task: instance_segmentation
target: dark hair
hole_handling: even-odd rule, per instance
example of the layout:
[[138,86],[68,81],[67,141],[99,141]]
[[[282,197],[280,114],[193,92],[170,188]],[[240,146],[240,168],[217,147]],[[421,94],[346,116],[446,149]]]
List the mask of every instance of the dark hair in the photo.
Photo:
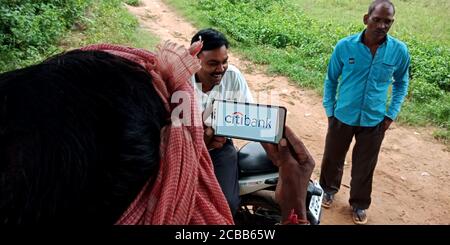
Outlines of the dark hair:
[[122,58],[98,51],[81,51],[77,50],[54,57],[40,64],[19,70],[11,71],[0,75],[0,224],[35,223],[59,223],[114,224],[137,195],[150,176],[156,174],[159,164],[160,131],[165,121],[163,105],[153,86],[150,74],[140,66]]
[[370,5],[368,9],[368,15],[370,16],[377,6],[381,4],[388,4],[392,7],[394,15],[395,13],[395,8],[393,3],[389,0],[374,0]]
[[200,39],[200,35],[203,42],[203,46],[200,52],[206,50],[213,50],[221,47],[225,45],[225,46],[228,50],[229,46],[229,43],[224,34],[212,28],[209,28],[201,30],[194,35],[191,40],[191,44]]

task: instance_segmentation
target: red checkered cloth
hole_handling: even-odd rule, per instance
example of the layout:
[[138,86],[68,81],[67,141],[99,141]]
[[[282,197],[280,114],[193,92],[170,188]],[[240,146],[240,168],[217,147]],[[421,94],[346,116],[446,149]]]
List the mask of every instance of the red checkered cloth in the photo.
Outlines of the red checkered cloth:
[[161,157],[159,171],[153,185],[151,179],[147,182],[139,194],[121,217],[115,224],[233,224],[233,219],[228,205],[215,176],[211,160],[203,139],[203,126],[194,95],[194,90],[189,81],[191,76],[200,69],[200,61],[194,56],[201,49],[201,42],[191,47],[190,52],[183,47],[171,42],[167,41],[158,47],[158,51],[154,53],[145,50],[109,44],[94,45],[82,48],[82,50],[94,50],[107,52],[128,59],[141,65],[151,74],[154,86],[161,98],[167,111],[171,114],[173,109],[179,104],[170,104],[171,95],[176,92],[182,92],[187,95],[191,113],[182,113],[190,122],[180,125],[180,121],[177,117],[172,118],[171,123],[162,129],[160,151]]

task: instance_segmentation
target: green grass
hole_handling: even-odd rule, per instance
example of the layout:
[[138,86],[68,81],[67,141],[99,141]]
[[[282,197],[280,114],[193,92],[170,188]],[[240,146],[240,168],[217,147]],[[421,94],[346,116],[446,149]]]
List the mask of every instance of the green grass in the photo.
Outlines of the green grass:
[[202,28],[211,27],[211,23],[206,19],[208,18],[202,18],[198,9],[197,8],[196,4],[197,0],[163,0],[163,2],[165,2],[169,4],[172,8],[174,10],[181,14],[189,21],[198,28],[200,29]]
[[135,7],[140,5],[140,1],[138,0],[126,0],[125,3],[132,6],[136,6]]
[[[450,45],[450,23],[448,19],[450,18],[450,1],[446,0],[409,0],[407,1],[393,1],[396,8],[395,22],[391,30],[391,34],[398,36],[414,35],[428,41],[432,40],[446,45]],[[309,16],[318,21],[331,21],[340,25],[356,24],[361,25],[363,16],[367,11],[370,1],[366,0],[287,0],[298,8],[306,12]]]
[[[224,32],[231,41],[233,50],[237,50],[247,58],[257,63],[268,65],[269,72],[285,75],[295,81],[301,86],[311,88],[321,93],[328,60],[336,42],[340,39],[363,29],[362,17],[367,10],[368,1],[352,0],[214,0],[165,0],[199,28],[214,27]],[[411,74],[413,78],[410,82],[409,94],[399,117],[401,123],[413,125],[434,125],[440,128],[435,135],[440,139],[447,142],[450,128],[450,36],[449,26],[447,23],[449,2],[440,0],[426,1],[411,0],[407,2],[398,1],[396,20],[391,34],[406,42],[412,57]]]
[[156,44],[160,41],[159,38],[151,34],[147,31],[139,27],[136,17],[129,13],[120,0],[102,0],[92,5],[89,9],[81,24],[81,30],[74,31],[68,34],[65,39],[62,40],[60,46],[64,49],[69,49],[76,48],[90,44],[101,43],[112,43],[153,50]]
[[[449,145],[450,143],[449,141],[450,137],[450,131],[441,129],[439,129],[434,132],[433,131],[433,136],[437,139],[443,142],[444,144]],[[448,150],[449,148],[449,152],[450,151],[450,147],[449,146]]]

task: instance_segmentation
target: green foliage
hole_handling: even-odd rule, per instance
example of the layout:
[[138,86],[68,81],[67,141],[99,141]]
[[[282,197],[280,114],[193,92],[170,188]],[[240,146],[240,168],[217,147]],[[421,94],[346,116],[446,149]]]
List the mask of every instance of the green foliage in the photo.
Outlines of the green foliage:
[[126,0],[125,3],[132,6],[138,6],[140,5],[140,1],[138,0]]
[[[187,8],[182,8],[179,0],[165,0],[171,3],[175,2],[179,9],[186,9],[190,18],[201,22],[202,26],[206,26],[204,21],[226,33],[234,45],[248,58],[256,62],[268,65],[270,71],[288,76],[303,86],[310,87],[322,92],[327,63],[335,44],[339,39],[363,30],[364,27],[360,19],[367,9],[367,3],[357,0],[336,1],[322,0],[314,0],[313,4],[322,4],[321,16],[311,16],[319,10],[305,11],[300,6],[301,2],[311,2],[307,0],[298,1],[290,0],[214,0],[182,1]],[[407,44],[412,58],[410,70],[411,72],[410,91],[400,117],[402,122],[424,125],[430,122],[445,129],[450,130],[449,119],[450,102],[449,98],[450,86],[450,48],[448,40],[438,42],[427,38],[420,34],[413,35],[410,31],[404,31],[400,29],[393,32],[400,34],[399,39]],[[347,14],[356,5],[362,8],[360,16],[353,21],[338,21],[326,18],[327,12],[335,16],[334,9],[344,9]],[[432,0],[430,4],[422,8],[430,12],[429,6],[438,10],[443,4],[436,4]],[[342,19],[341,11],[338,17]],[[306,6],[311,9],[315,6]]]
[[18,68],[38,62],[51,55],[67,49],[77,48],[84,45],[104,42],[121,44],[144,48],[153,48],[158,39],[139,29],[137,19],[124,8],[121,0],[100,0],[96,1],[88,0],[23,0],[19,1],[7,0],[0,0],[0,72]]
[[139,28],[138,20],[122,6],[122,0],[102,0],[90,8],[90,15],[87,16],[86,29],[83,33],[83,39],[77,42],[73,42],[73,47],[77,47],[97,43],[112,43],[148,49],[153,49],[159,39],[153,36],[149,35],[148,31]]
[[[442,141],[446,144],[448,145],[450,141],[450,131],[446,130],[439,129],[434,132],[433,131],[433,136],[437,139],[441,140]],[[448,149],[450,150],[450,146]]]
[[27,65],[52,53],[56,50],[55,42],[72,26],[74,22],[80,18],[90,1],[74,0],[23,0],[19,1],[9,0],[0,0],[0,72],[16,68]]
[[418,41],[414,38],[405,41],[408,43],[412,59],[411,70],[411,76],[415,79],[421,79],[435,85],[446,92],[450,92],[450,46],[446,46],[435,44],[432,42],[426,42]]
[[444,131],[449,131],[450,127],[450,93],[445,93],[437,98],[427,100],[421,103],[419,102],[414,102],[406,103],[402,109],[402,113],[399,117],[399,120],[405,123],[413,125],[426,125],[432,123],[437,126],[441,127]]
[[413,101],[419,103],[427,103],[429,100],[434,99],[438,99],[446,93],[435,84],[426,82],[427,81],[420,78],[419,79],[415,79],[411,81],[410,88],[409,97],[410,97],[412,102]]
[[86,29],[83,33],[84,37],[79,43],[75,43],[76,46],[83,46],[89,44],[106,42],[107,43],[130,45],[135,43],[137,38],[135,34],[136,30],[138,27],[138,20],[126,10],[122,5],[123,0],[101,0],[89,7],[88,15],[86,15]]

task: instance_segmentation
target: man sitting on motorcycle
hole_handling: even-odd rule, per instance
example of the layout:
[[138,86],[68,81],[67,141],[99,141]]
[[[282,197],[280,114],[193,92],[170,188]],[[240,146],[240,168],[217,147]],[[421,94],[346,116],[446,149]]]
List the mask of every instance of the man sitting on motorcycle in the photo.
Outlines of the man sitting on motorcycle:
[[237,153],[235,146],[230,138],[215,136],[212,128],[208,125],[209,121],[208,114],[204,111],[209,111],[212,106],[212,102],[216,99],[227,100],[234,100],[240,102],[254,102],[246,81],[239,69],[228,63],[228,53],[229,43],[225,36],[220,32],[211,28],[199,30],[192,38],[191,44],[198,41],[203,41],[203,46],[197,56],[201,62],[201,69],[191,77],[192,84],[195,90],[197,100],[201,111],[204,114],[205,124],[209,126],[205,128],[205,141],[214,166],[214,171],[232,212],[235,215],[240,203],[238,177],[239,179],[239,173]]

